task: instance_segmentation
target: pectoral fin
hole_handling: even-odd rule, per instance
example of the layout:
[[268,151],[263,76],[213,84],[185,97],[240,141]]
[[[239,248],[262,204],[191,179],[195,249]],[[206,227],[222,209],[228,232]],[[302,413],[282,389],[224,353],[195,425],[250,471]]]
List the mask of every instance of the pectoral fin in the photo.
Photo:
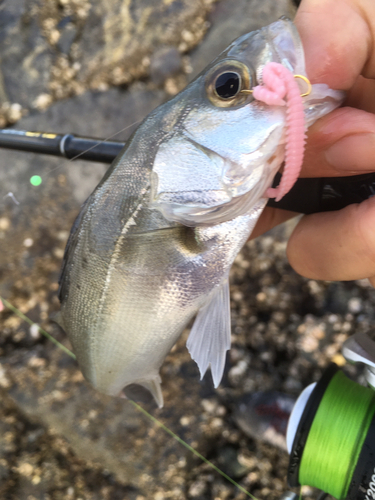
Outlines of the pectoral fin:
[[61,311],[57,311],[50,314],[50,318],[49,319],[56,323],[65,331],[66,329],[64,325],[63,317]]
[[230,311],[229,288],[228,279],[225,279],[221,286],[214,291],[213,295],[207,304],[200,309],[187,341],[187,347],[192,358],[198,365],[202,379],[209,365],[211,365],[211,370],[215,388],[217,388],[221,381],[224,369],[226,356],[226,351],[230,349],[230,338],[231,334]]

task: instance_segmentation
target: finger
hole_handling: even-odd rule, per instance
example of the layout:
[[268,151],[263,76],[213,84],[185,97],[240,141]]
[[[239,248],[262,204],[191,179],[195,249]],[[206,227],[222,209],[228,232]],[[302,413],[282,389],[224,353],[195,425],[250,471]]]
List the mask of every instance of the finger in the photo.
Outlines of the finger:
[[368,79],[361,76],[359,76],[356,82],[353,87],[349,91],[346,99],[344,105],[363,110],[371,113],[375,113],[375,80]]
[[303,217],[296,227],[289,240],[287,250],[288,259],[293,268],[300,274],[308,278],[330,280],[354,280],[375,276],[375,197],[360,204],[351,205],[342,210],[335,212],[315,214]]
[[367,78],[375,78],[375,2],[371,0],[303,0],[297,12],[295,22],[303,43],[306,59],[307,73],[313,83],[327,83],[331,88],[347,90],[353,86],[357,78],[361,74]]
[[352,175],[375,171],[375,115],[362,110],[346,107],[336,110],[317,121],[308,131],[306,149],[300,177],[327,177]]
[[257,222],[256,226],[251,234],[250,239],[254,239],[264,233],[276,226],[300,214],[286,210],[266,207],[263,211]]

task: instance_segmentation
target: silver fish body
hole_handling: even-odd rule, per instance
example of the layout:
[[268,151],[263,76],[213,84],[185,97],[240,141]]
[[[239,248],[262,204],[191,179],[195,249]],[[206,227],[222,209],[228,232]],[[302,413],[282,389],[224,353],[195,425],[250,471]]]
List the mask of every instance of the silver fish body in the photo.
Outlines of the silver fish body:
[[[126,386],[138,383],[153,394],[160,407],[163,403],[159,372],[162,362],[191,319],[198,313],[188,341],[188,348],[203,375],[210,364],[215,386],[219,384],[223,372],[226,352],[230,348],[229,270],[237,254],[248,238],[266,202],[263,196],[283,160],[285,135],[285,108],[266,106],[240,91],[256,84],[257,72],[269,61],[280,62],[296,73],[305,74],[302,48],[296,30],[290,21],[283,19],[270,26],[237,39],[180,94],[151,113],[139,127],[82,208],[69,237],[60,283],[61,323],[71,341],[83,374],[94,387],[106,394],[119,395]],[[305,102],[307,124],[338,106],[341,96],[325,86],[314,86],[313,92]],[[224,87],[217,88],[224,73]]]

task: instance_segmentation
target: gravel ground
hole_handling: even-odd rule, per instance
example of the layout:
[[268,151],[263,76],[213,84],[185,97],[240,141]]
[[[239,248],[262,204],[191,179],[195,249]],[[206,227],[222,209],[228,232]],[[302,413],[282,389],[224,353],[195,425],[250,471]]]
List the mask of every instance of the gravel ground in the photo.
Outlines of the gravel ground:
[[[88,2],[84,0],[35,1],[12,0],[0,3],[0,15],[5,12],[10,38],[21,21],[30,31],[13,46],[0,36],[3,57],[0,78],[0,125],[16,124],[19,129],[67,131],[103,137],[133,124],[179,89],[237,34],[234,29],[248,31],[294,11],[291,2],[251,1],[163,2],[163,8],[152,10],[152,2],[123,2],[122,16],[131,11],[133,24],[116,24],[111,16],[111,6],[117,14],[119,2]],[[317,380],[331,359],[342,366],[345,361],[340,352],[343,341],[355,332],[369,332],[374,320],[375,291],[366,281],[339,283],[319,282],[302,278],[291,269],[285,255],[287,238],[295,225],[293,221],[247,244],[236,260],[231,275],[232,348],[228,357],[224,379],[217,391],[213,389],[209,373],[200,383],[198,373],[185,348],[188,329],[174,348],[162,368],[165,409],[159,410],[146,400],[144,407],[260,500],[278,498],[285,490],[288,459],[282,435],[285,427],[277,425],[272,432],[258,432],[249,416],[255,392],[278,391],[292,402],[306,385]],[[0,314],[0,498],[6,500],[126,500],[163,499],[239,500],[247,497],[125,401],[99,395],[86,384],[73,360],[6,308]],[[51,319],[58,308],[57,279],[68,232],[81,204],[105,171],[105,166],[79,162],[66,165],[62,160],[0,151],[0,294],[69,347],[66,337]],[[115,26],[120,46],[126,55],[126,65],[117,64],[119,59],[105,59],[117,38],[105,37],[108,27]],[[146,10],[150,20],[171,16],[175,21],[145,37],[151,26],[140,14]],[[41,188],[31,188],[27,179],[36,172],[44,177]],[[131,50],[126,53],[127,26],[136,32]],[[44,57],[33,59],[36,73],[27,74],[26,60],[37,53]],[[90,58],[81,54],[89,42],[88,31],[98,42],[90,44]],[[345,372],[361,381],[361,373],[349,365]],[[305,498],[315,498],[316,492],[305,486],[302,491]],[[126,139],[131,129],[116,138]],[[13,192],[19,205],[6,194]]]

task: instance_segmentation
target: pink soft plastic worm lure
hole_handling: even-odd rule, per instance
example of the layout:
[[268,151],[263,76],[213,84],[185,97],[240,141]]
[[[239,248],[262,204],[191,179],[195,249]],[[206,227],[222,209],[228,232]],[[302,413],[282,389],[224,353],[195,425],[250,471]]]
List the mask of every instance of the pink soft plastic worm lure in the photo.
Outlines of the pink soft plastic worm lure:
[[253,89],[253,97],[258,100],[264,102],[269,105],[287,105],[287,133],[284,171],[278,188],[269,188],[266,192],[266,196],[274,198],[278,201],[291,189],[297,179],[300,172],[303,160],[305,141],[305,121],[303,103],[298,85],[292,73],[281,64],[274,62],[269,62],[263,69],[262,77],[264,84],[257,86]]

